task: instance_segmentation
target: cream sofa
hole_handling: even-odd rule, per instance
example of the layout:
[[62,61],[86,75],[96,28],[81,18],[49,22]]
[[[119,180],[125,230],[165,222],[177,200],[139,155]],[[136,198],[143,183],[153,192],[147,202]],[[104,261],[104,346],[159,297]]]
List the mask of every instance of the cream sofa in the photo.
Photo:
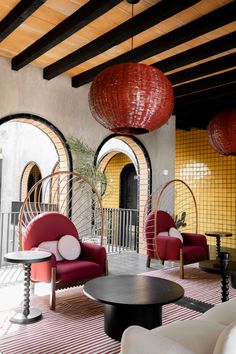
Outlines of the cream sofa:
[[150,330],[137,326],[131,326],[124,331],[121,342],[121,354],[236,354],[236,299],[234,299],[217,305],[195,319],[191,320],[178,321]]

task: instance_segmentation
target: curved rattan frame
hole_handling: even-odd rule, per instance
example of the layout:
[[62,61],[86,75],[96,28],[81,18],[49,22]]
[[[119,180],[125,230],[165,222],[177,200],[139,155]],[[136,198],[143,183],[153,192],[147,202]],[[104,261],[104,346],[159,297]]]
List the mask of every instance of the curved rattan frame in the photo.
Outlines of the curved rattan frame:
[[195,209],[196,226],[195,233],[199,232],[198,231],[198,210],[197,206],[196,199],[192,190],[188,185],[187,183],[180,179],[175,179],[171,180],[165,184],[163,186],[161,189],[157,199],[157,210],[159,210],[161,199],[162,196],[165,190],[172,184],[176,182],[183,183],[181,184],[185,185],[191,194],[194,203]]
[[[51,199],[52,195],[47,195],[51,202],[47,206],[43,203],[46,192],[55,188],[58,193],[59,187],[55,185],[59,178],[61,179],[60,183],[64,183],[63,188],[59,190],[61,194],[55,193],[54,198],[60,198],[62,194],[64,199],[59,211],[72,219],[73,193],[73,183],[80,183],[83,188],[87,187],[89,191],[91,191],[93,195],[93,200],[96,200],[96,204],[97,208],[96,211],[99,215],[99,223],[100,227],[99,232],[100,244],[103,244],[104,227],[103,218],[103,209],[100,195],[97,189],[91,184],[87,178],[76,172],[64,171],[60,171],[51,174],[38,181],[29,191],[20,209],[18,226],[19,248],[22,249],[22,238],[24,230],[28,224],[35,216],[47,211],[55,211],[54,199]],[[33,193],[35,198],[33,203],[29,200]],[[41,196],[42,202],[40,202],[40,194]]]

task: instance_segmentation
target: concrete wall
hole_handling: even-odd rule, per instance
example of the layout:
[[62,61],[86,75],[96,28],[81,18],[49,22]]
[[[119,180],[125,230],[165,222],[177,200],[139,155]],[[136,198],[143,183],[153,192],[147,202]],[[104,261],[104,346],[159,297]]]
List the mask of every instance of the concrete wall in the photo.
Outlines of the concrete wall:
[[13,122],[8,122],[0,126],[0,147],[2,150],[2,160],[1,211],[4,212],[11,212],[11,201],[20,201],[20,184],[22,175],[26,166],[30,162],[35,162],[38,166],[41,172],[43,178],[52,172],[58,160],[58,156],[54,146],[50,139],[39,129],[29,124]]
[[[90,83],[80,88],[72,88],[70,78],[62,75],[50,81],[44,80],[42,76],[42,70],[30,65],[19,71],[11,71],[10,59],[0,58],[0,119],[7,115],[19,113],[31,113],[42,117],[52,123],[63,133],[65,137],[72,135],[80,138],[93,148],[97,148],[104,138],[112,134],[100,125],[92,117],[88,105],[88,94]],[[153,173],[153,190],[167,180],[171,179],[174,175],[175,141],[175,119],[172,118],[161,128],[153,133],[137,136],[146,148],[149,154],[151,161]],[[168,176],[162,174],[164,170],[168,171]]]

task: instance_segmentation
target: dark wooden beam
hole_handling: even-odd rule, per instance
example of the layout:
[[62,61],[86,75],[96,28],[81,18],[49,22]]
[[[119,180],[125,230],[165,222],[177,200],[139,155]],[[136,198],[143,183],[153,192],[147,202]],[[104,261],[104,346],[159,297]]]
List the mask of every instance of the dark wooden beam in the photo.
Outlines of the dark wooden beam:
[[27,48],[12,59],[12,70],[18,70],[20,69],[34,60],[76,32],[98,17],[100,16],[124,0],[91,0],[81,7],[74,13],[59,24]]
[[236,71],[235,69],[223,73],[198,80],[188,83],[180,85],[176,87],[174,87],[174,92],[175,98],[182,96],[186,97],[187,96],[196,92],[205,90],[206,94],[208,89],[223,85],[234,82],[236,81]]
[[236,19],[236,2],[232,2],[183,26],[147,43],[102,64],[81,74],[77,75],[72,78],[72,87],[78,87],[93,80],[96,75],[103,70],[108,67],[115,64],[129,61],[138,62],[177,46],[201,35],[232,22]]
[[213,107],[217,107],[222,105],[232,105],[236,107],[235,97],[236,91],[236,83],[229,83],[229,84],[214,88],[204,91],[198,92],[187,96],[189,97],[182,96],[175,99],[175,103],[174,112],[175,115],[181,114],[185,114],[189,112],[203,111],[209,108]]
[[0,23],[0,42],[4,39],[11,33],[19,26],[34,12],[47,0],[21,0],[2,20]]
[[197,78],[224,70],[228,69],[235,66],[236,60],[236,53],[232,53],[216,59],[197,65],[188,69],[182,70],[178,72],[171,74],[167,76],[173,85],[174,85]]
[[191,128],[206,129],[211,119],[212,119],[219,113],[223,111],[225,111],[229,109],[236,109],[235,104],[232,102],[225,103],[221,101],[218,101],[217,104],[209,104],[205,107],[199,107],[202,108],[197,111],[186,112],[182,114],[177,114],[176,117],[176,127],[180,129],[187,130]]
[[235,48],[236,38],[236,31],[231,33],[210,41],[208,42],[180,53],[167,58],[153,64],[151,65],[153,66],[163,71],[163,72],[167,72],[193,63],[210,57],[217,54],[222,53],[225,51]]
[[51,79],[60,74],[101,53],[122,42],[155,25],[181,11],[200,1],[199,0],[183,1],[175,0],[164,0],[137,15],[104,34],[86,45],[54,63],[44,69],[44,79]]

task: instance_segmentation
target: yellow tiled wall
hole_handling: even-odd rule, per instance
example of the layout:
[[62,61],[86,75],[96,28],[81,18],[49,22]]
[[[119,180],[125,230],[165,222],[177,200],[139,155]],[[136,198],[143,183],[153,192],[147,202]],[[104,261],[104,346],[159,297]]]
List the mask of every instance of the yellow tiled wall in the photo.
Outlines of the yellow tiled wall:
[[132,162],[128,156],[122,153],[118,153],[110,160],[104,172],[105,172],[107,184],[106,190],[102,200],[103,206],[106,208],[119,208],[120,185],[120,174],[123,169],[127,164],[132,163]]
[[[176,156],[175,173],[176,177],[185,181],[193,191],[197,202],[199,215],[199,232],[204,233],[207,231],[225,231],[233,233],[233,237],[222,239],[222,247],[236,248],[236,156],[224,156],[215,151],[208,143],[207,132],[203,130],[194,129],[190,131],[177,130],[176,135]],[[208,244],[215,244],[215,239],[208,237]]]

